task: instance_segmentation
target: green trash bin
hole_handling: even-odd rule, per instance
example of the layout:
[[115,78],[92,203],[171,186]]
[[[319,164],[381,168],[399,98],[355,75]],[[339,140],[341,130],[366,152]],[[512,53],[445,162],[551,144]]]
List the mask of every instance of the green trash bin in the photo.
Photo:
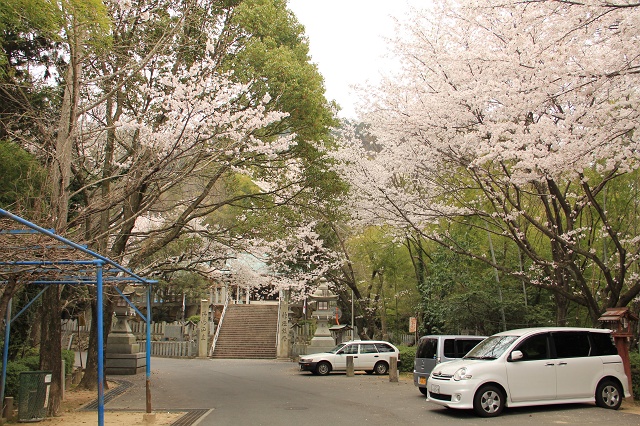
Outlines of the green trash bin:
[[34,371],[30,372],[21,372],[19,379],[18,412],[18,422],[33,422],[43,420],[46,416],[49,397],[49,393],[52,376],[52,372],[48,371]]

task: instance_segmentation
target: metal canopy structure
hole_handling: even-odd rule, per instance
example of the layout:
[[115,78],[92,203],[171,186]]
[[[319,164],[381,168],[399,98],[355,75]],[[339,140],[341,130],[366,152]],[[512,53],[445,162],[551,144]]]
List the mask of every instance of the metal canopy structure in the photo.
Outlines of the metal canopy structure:
[[[104,426],[104,393],[103,380],[104,376],[103,295],[104,284],[111,285],[120,295],[146,323],[146,390],[146,412],[151,413],[150,379],[151,327],[151,288],[155,281],[142,278],[114,261],[56,234],[53,230],[43,228],[5,210],[0,209],[0,285],[7,285],[13,281],[46,286],[43,290],[11,319],[11,300],[7,306],[2,369],[2,382],[0,388],[0,406],[4,405],[4,399],[10,330],[11,323],[25,311],[39,298],[50,285],[89,285],[96,286],[97,297],[98,395],[98,425]],[[115,284],[122,283],[147,286],[147,315],[142,314]]]

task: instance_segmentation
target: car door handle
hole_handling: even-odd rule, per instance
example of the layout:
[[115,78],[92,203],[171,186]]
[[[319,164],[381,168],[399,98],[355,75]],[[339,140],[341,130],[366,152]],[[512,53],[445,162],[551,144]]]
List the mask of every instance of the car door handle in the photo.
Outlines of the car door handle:
[[553,363],[549,363],[545,364],[545,366],[549,367],[550,366],[555,366],[555,364]]
[[561,362],[557,365],[562,366],[567,365],[567,362]]

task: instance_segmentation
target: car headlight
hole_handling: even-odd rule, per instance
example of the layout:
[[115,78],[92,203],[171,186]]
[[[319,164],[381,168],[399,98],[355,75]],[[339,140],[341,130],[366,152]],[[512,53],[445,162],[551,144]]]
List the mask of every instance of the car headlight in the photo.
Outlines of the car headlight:
[[305,362],[309,362],[312,360],[308,359],[304,359],[302,358],[301,357],[300,362],[307,363]]
[[459,369],[454,373],[453,378],[455,381],[466,380],[471,379],[473,375],[468,372],[467,367],[463,367]]

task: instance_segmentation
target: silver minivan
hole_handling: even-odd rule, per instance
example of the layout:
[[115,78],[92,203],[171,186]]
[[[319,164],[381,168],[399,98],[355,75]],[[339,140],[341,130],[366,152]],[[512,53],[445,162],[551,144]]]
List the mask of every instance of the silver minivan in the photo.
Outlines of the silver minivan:
[[462,335],[428,335],[420,338],[417,346],[413,373],[414,385],[417,386],[422,394],[427,395],[427,380],[433,368],[439,363],[456,359],[461,358],[481,341],[485,338],[484,336]]

